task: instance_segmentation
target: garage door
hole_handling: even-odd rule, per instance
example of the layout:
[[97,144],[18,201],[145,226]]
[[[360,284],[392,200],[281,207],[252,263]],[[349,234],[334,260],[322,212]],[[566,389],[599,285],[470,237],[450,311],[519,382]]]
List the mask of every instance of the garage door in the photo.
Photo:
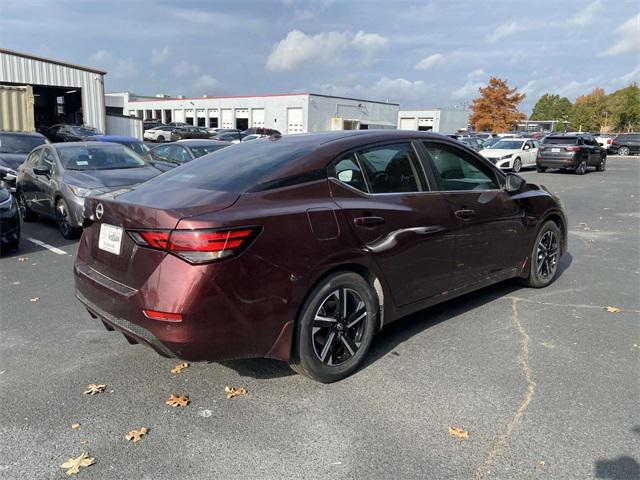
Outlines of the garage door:
[[173,112],[173,122],[184,122],[184,111],[180,109],[175,109]]
[[229,109],[221,109],[222,128],[234,128],[235,126],[233,120],[233,110]]
[[417,130],[416,118],[400,118],[400,124],[399,129],[402,130]]
[[287,123],[288,127],[287,129],[287,133],[299,133],[303,132],[303,115],[302,108],[287,108],[287,117],[288,121]]
[[255,108],[253,109],[252,110],[252,127],[257,128],[264,127],[264,120],[265,116],[264,109],[259,109]]

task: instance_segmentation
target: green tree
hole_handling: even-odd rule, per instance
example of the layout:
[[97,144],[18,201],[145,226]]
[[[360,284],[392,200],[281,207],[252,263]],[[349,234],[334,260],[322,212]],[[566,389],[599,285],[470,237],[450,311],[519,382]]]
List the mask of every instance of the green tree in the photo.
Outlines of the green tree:
[[607,98],[602,88],[596,88],[586,95],[579,96],[572,107],[569,116],[569,120],[573,128],[585,131],[598,132],[604,124],[606,116],[606,104]]
[[606,109],[608,113],[607,120],[607,125],[617,131],[636,131],[640,130],[640,88],[635,82],[627,87],[618,90],[612,93],[607,97],[606,104]]
[[554,94],[546,93],[542,95],[533,108],[530,120],[564,120],[569,116],[572,106],[572,105],[568,98]]

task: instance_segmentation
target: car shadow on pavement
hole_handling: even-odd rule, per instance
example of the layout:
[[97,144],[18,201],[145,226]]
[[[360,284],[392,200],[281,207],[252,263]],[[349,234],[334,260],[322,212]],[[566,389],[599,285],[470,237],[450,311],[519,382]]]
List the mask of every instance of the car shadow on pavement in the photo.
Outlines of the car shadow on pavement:
[[236,371],[241,377],[248,377],[256,379],[267,379],[280,378],[297,374],[285,363],[278,360],[263,358],[253,358],[249,359],[237,359],[214,362]]
[[640,479],[640,465],[634,458],[627,456],[621,456],[616,459],[610,460],[603,459],[595,462],[595,478],[615,480],[636,480]]

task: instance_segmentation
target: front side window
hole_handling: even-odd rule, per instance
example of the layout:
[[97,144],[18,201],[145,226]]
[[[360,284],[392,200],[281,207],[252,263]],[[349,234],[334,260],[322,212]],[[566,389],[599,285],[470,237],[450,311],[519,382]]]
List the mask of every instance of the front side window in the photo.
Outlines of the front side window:
[[155,148],[154,147],[151,151],[151,155],[154,159],[168,161],[169,157],[169,152],[172,147],[172,145],[166,145]]
[[37,167],[51,169],[53,165],[54,161],[54,156],[52,151],[48,148],[43,148],[41,156],[37,163]]
[[172,160],[177,163],[181,163],[179,164],[185,163],[191,160],[191,158],[189,154],[185,148],[180,146],[175,145],[172,155]]
[[363,150],[357,153],[358,158],[366,176],[372,193],[388,193],[417,192],[425,190],[425,182],[419,168],[419,164],[411,143],[400,143],[402,144],[386,145]]
[[499,189],[494,172],[490,167],[463,151],[450,145],[439,144],[437,143],[425,142],[424,144],[436,174],[439,179],[440,188],[445,191],[485,190],[494,189]]
[[364,192],[368,192],[367,186],[364,177],[355,157],[353,153],[347,157],[343,158],[330,168],[330,176],[345,184]]
[[42,153],[42,149],[34,151],[30,153],[26,161],[26,163],[32,167],[36,166],[37,163]]

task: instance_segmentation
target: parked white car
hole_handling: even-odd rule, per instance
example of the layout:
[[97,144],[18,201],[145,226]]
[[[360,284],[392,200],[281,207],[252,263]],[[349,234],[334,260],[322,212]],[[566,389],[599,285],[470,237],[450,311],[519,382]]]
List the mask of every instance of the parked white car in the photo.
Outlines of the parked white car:
[[613,138],[617,135],[610,134],[606,134],[602,135],[594,136],[597,142],[601,147],[606,149],[608,152],[613,142]]
[[499,169],[509,169],[518,172],[524,167],[536,167],[536,157],[540,143],[536,140],[524,138],[504,138],[491,146],[490,148],[481,150],[479,153],[496,165]]
[[173,126],[162,126],[146,130],[143,135],[144,140],[148,141],[159,142],[171,141],[171,132],[177,128]]

